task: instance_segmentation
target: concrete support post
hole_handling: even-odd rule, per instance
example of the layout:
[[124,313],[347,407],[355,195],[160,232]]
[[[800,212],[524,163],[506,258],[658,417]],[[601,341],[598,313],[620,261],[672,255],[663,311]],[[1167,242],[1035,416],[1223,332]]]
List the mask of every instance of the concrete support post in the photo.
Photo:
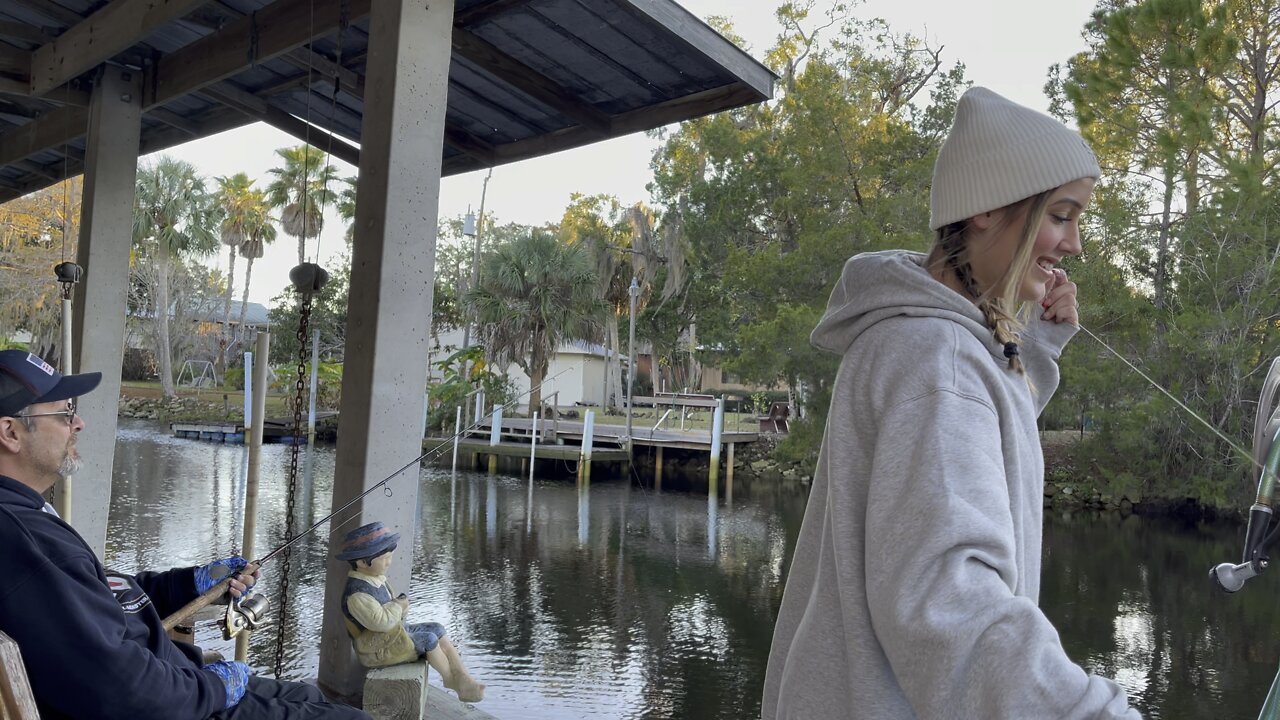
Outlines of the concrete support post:
[[[427,378],[438,207],[454,9],[454,1],[373,0],[371,6],[359,176],[350,293],[362,301],[350,305],[346,330],[345,362],[332,505],[338,507],[385,478],[421,451],[421,438],[405,430],[405,419],[420,417]],[[330,558],[327,570],[318,682],[345,697],[359,694],[363,672],[353,653],[340,606],[349,566]],[[418,471],[413,467],[391,482],[392,497],[373,492],[358,505],[360,514],[348,527],[378,520],[406,538],[413,538],[419,497]],[[391,586],[408,589],[414,558],[414,542],[402,542],[389,575]],[[329,542],[341,543],[341,532]]]
[[116,435],[129,275],[128,266],[132,236],[134,198],[140,131],[141,103],[141,73],[108,66],[95,86],[90,100],[80,232],[76,262],[84,268],[84,280],[74,287],[74,304],[79,310],[73,321],[74,367],[81,372],[102,371],[101,386],[78,402],[78,412],[84,419],[87,429],[79,435],[78,446],[84,465],[73,481],[77,487],[67,518],[101,558],[104,553]]

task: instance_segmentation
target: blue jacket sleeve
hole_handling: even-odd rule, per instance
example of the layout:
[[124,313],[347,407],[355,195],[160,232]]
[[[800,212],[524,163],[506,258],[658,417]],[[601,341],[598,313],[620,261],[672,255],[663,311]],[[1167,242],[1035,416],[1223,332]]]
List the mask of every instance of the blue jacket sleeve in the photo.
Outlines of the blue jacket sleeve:
[[[0,517],[0,540],[5,541],[5,557],[0,562],[6,581],[0,588],[0,628],[19,644],[32,689],[41,706],[61,716],[135,720],[205,718],[224,708],[227,696],[220,680],[179,655],[163,631],[152,607],[126,608],[115,597],[95,557],[82,543],[64,542],[65,552],[47,554],[25,527]],[[67,529],[68,540],[75,536]]]
[[134,578],[151,599],[159,615],[163,618],[183,607],[197,596],[195,590],[194,567],[189,567],[160,572],[147,571],[138,573]]

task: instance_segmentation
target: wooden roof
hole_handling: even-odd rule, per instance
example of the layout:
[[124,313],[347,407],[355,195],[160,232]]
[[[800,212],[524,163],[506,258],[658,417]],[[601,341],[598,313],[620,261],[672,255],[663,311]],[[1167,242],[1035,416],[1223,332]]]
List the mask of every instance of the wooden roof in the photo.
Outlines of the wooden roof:
[[[83,172],[89,91],[102,63],[138,71],[143,79],[141,155],[261,120],[358,165],[370,0],[111,0],[0,0],[0,202]],[[541,155],[771,98],[774,74],[671,0],[456,0],[444,157],[446,176]]]

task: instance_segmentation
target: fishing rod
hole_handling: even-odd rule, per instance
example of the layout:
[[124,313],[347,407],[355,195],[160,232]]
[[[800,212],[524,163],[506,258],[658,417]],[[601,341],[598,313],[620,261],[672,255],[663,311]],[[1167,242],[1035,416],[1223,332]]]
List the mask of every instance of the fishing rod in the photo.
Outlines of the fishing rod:
[[1272,508],[1280,465],[1280,357],[1273,359],[1264,381],[1255,417],[1253,451],[1246,450],[1196,413],[1090,330],[1080,325],[1081,329],[1167,397],[1210,430],[1260,471],[1255,501],[1251,508],[1243,554],[1242,563],[1221,563],[1210,569],[1210,577],[1217,587],[1228,593],[1238,592],[1247,581],[1261,573],[1269,566],[1268,548],[1280,538],[1280,525]]
[[[171,630],[200,610],[216,602],[226,593],[233,578],[240,574],[252,574],[268,561],[339,514],[345,511],[369,494],[385,485],[409,468],[426,460],[434,459],[433,453],[442,453],[452,441],[480,426],[481,420],[477,420],[411,460],[337,509],[324,516],[305,530],[296,534],[260,558],[248,563],[244,568],[230,575],[164,619],[163,624],[166,630]],[[231,599],[224,623],[224,638],[229,639],[243,630],[252,630],[262,622],[266,611],[266,600],[260,596],[245,597]],[[578,366],[572,365],[560,371],[501,406],[504,410],[515,406],[520,399],[531,394],[559,376]]]
[[[1265,377],[1254,420],[1252,453],[1246,451],[1198,415],[1089,330],[1080,326],[1090,336],[1177,404],[1202,423],[1260,470],[1255,500],[1251,507],[1245,537],[1242,561],[1238,563],[1224,562],[1212,567],[1208,573],[1214,585],[1226,593],[1239,592],[1248,580],[1259,575],[1269,567],[1269,550],[1280,537],[1280,523],[1275,516],[1273,505],[1280,463],[1280,357],[1274,358]],[[1280,720],[1280,670],[1278,670],[1260,711],[1259,720]]]

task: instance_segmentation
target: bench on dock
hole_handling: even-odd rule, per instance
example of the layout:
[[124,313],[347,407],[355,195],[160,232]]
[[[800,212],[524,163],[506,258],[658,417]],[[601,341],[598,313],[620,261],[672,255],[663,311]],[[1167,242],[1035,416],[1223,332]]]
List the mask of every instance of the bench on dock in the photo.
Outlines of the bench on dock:
[[703,408],[714,409],[717,405],[717,398],[712,395],[685,393],[668,393],[658,392],[651,396],[636,396],[633,400],[634,405],[683,407],[688,408]]
[[427,674],[428,664],[424,661],[416,661],[367,671],[363,695],[363,709],[375,720],[424,720],[428,693]]
[[22,720],[39,720],[39,715],[22,659],[18,644],[4,633],[0,631],[0,709],[5,719]]

